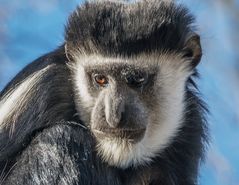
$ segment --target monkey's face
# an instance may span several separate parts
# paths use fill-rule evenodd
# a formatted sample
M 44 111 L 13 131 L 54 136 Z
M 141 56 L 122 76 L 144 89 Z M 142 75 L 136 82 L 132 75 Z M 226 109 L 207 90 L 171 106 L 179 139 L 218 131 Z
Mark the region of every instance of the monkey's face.
M 181 125 L 181 121 L 183 114 L 184 105 L 183 100 L 185 84 L 190 72 L 187 61 L 183 60 L 181 56 L 175 55 L 161 55 L 153 54 L 151 55 L 143 55 L 133 58 L 124 59 L 122 58 L 107 58 L 94 55 L 90 56 L 78 56 L 74 65 L 74 73 L 76 89 L 76 102 L 81 119 L 88 125 L 97 141 L 97 149 L 100 156 L 107 162 L 112 165 L 125 168 L 131 165 L 137 165 L 147 163 L 159 152 L 168 145 L 177 132 Z

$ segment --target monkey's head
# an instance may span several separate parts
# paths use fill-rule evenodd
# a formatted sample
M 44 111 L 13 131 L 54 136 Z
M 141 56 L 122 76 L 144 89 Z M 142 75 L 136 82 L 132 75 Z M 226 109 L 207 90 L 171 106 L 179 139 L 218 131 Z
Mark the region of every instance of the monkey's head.
M 183 125 L 185 109 L 185 94 L 187 83 L 201 57 L 200 39 L 194 32 L 192 26 L 193 19 L 185 8 L 179 7 L 172 3 L 161 1 L 144 1 L 130 4 L 115 2 L 109 2 L 87 3 L 78 8 L 71 16 L 66 31 L 66 51 L 72 71 L 76 91 L 75 100 L 80 117 L 91 130 L 97 141 L 97 150 L 100 156 L 107 162 L 112 165 L 125 168 L 131 165 L 138 165 L 147 163 L 171 143 Z

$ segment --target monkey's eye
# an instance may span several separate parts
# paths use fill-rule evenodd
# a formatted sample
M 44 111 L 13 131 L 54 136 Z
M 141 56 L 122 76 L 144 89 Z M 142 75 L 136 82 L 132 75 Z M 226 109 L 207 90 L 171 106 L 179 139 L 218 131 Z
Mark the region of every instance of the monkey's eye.
M 94 76 L 94 80 L 99 86 L 103 86 L 102 87 L 107 85 L 108 83 L 108 78 L 105 76 L 101 74 L 95 74 Z
M 126 76 L 126 81 L 129 85 L 137 87 L 140 87 L 146 83 L 147 79 L 147 75 L 143 73 L 137 72 L 138 73 L 131 74 Z

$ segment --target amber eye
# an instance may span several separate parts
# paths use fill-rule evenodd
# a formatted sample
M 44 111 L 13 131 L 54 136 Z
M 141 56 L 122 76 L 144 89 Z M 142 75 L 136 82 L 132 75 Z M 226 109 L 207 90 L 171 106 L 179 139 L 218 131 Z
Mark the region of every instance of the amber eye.
M 94 77 L 95 82 L 99 85 L 102 86 L 104 86 L 108 84 L 108 80 L 106 76 L 99 74 L 95 74 Z

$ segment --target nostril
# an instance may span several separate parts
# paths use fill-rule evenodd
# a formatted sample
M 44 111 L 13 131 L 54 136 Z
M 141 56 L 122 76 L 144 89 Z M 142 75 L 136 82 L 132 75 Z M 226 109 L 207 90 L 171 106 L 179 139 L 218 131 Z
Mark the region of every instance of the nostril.
M 120 123 L 124 122 L 125 118 L 125 113 L 123 112 L 121 112 L 120 121 Z
M 120 127 L 124 126 L 126 121 L 124 111 L 123 113 L 122 111 L 121 116 L 119 120 L 118 127 Z

